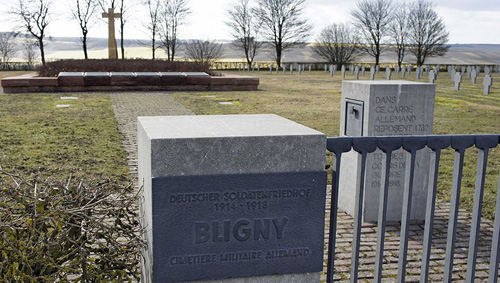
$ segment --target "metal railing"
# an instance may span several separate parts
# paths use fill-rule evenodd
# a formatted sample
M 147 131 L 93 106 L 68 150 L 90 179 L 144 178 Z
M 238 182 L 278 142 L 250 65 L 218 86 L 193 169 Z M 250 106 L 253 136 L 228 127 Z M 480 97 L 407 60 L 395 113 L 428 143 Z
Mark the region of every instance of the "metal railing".
M 385 170 L 380 183 L 380 195 L 377 230 L 377 241 L 374 276 L 374 282 L 382 282 L 382 271 L 388 195 L 391 158 L 393 151 L 403 148 L 409 162 L 405 175 L 397 278 L 397 282 L 404 282 L 406 273 L 411 204 L 417 152 L 426 147 L 431 150 L 425 222 L 420 282 L 428 282 L 434 217 L 436 202 L 436 191 L 438 183 L 439 164 L 442 150 L 451 147 L 454 151 L 454 159 L 449 220 L 446 247 L 444 274 L 444 282 L 451 282 L 453 267 L 461 186 L 465 154 L 466 149 L 474 146 L 478 149 L 478 154 L 471 229 L 470 233 L 466 277 L 466 282 L 474 282 L 475 274 L 482 206 L 489 149 L 497 147 L 499 143 L 500 135 L 432 135 L 430 136 L 398 136 L 376 137 L 343 137 L 327 139 L 327 149 L 335 155 L 334 160 L 336 166 L 333 170 L 327 270 L 327 282 L 333 282 L 339 183 L 342 154 L 354 150 L 361 158 L 361 167 L 358 186 L 355 193 L 354 223 L 350 277 L 351 282 L 357 282 L 358 276 L 360 246 L 365 184 L 366 164 L 368 154 L 378 149 L 385 153 Z M 499 181 L 495 212 L 494 229 L 492 240 L 488 282 L 497 282 L 500 253 L 500 181 Z

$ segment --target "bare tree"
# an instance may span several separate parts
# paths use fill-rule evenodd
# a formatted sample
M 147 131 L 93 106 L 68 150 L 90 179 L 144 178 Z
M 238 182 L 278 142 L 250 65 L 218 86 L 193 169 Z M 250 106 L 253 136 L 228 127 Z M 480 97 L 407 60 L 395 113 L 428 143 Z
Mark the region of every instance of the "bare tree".
M 185 18 L 189 15 L 191 11 L 187 6 L 187 0 L 166 0 L 163 6 L 161 13 L 161 21 L 163 26 L 161 29 L 160 34 L 162 45 L 165 49 L 167 54 L 167 58 L 169 61 L 173 61 L 175 57 L 177 49 L 179 45 L 178 39 L 179 29 L 180 26 L 185 23 Z
M 394 8 L 394 13 L 392 22 L 389 25 L 389 32 L 393 42 L 395 46 L 395 52 L 397 56 L 398 66 L 402 66 L 401 65 L 404 59 L 407 46 L 408 37 L 409 29 L 409 6 L 404 2 Z
M 317 57 L 327 61 L 332 64 L 346 64 L 356 59 L 360 52 L 359 35 L 355 33 L 355 31 L 346 24 L 337 24 L 335 23 L 322 30 L 317 40 L 317 43 L 311 48 Z
M 37 47 L 38 44 L 28 38 L 27 37 L 24 41 L 23 48 L 23 55 L 30 69 L 33 65 L 38 56 Z
M 264 43 L 258 40 L 259 29 L 259 25 L 249 5 L 249 0 L 236 0 L 236 2 L 232 9 L 228 10 L 230 18 L 226 23 L 226 24 L 231 30 L 232 35 L 234 39 L 233 44 L 236 48 L 241 50 L 244 52 L 248 65 L 251 66 L 255 58 Z
M 418 0 L 411 5 L 409 17 L 409 42 L 411 46 L 409 50 L 416 58 L 416 62 L 418 66 L 423 65 L 426 59 L 430 57 L 441 56 L 447 52 L 449 48 L 446 44 L 448 41 L 449 34 L 443 21 L 434 9 L 432 2 L 424 0 Z
M 190 59 L 194 61 L 205 65 L 209 65 L 222 56 L 224 52 L 224 48 L 222 44 L 214 41 L 204 40 L 192 40 L 187 42 L 185 46 L 186 50 L 186 56 Z
M 5 33 L 0 33 L 0 54 L 2 62 L 6 63 L 10 61 L 16 52 L 16 45 L 14 41 L 15 37 L 17 37 L 17 34 L 13 32 L 3 32 Z
M 375 58 L 375 64 L 378 65 L 380 60 L 380 56 L 384 50 L 382 46 L 384 38 L 388 35 L 388 27 L 391 20 L 391 16 L 392 4 L 391 0 L 361 0 L 357 3 L 357 7 L 351 11 L 354 26 L 361 32 L 367 45 L 364 48 L 369 55 Z
M 144 25 L 145 29 L 146 28 L 151 41 L 152 60 L 156 60 L 155 59 L 156 50 L 160 47 L 158 43 L 159 31 L 160 33 L 161 20 L 160 15 L 162 7 L 160 0 L 146 0 L 142 3 L 147 6 L 148 20 Z
M 257 6 L 254 11 L 261 24 L 263 37 L 268 40 L 275 51 L 275 57 L 277 65 L 281 67 L 281 60 L 283 52 L 291 48 L 305 45 L 305 40 L 309 37 L 312 26 L 308 24 L 306 20 L 301 19 L 301 14 L 306 0 L 257 0 Z
M 12 12 L 15 15 L 21 20 L 21 24 L 37 41 L 37 46 L 39 47 L 41 56 L 42 64 L 45 65 L 45 60 L 44 41 L 46 34 L 46 29 L 50 22 L 50 11 L 52 4 L 52 0 L 19 0 L 17 5 Z
M 82 39 L 81 37 L 83 51 L 84 53 L 84 58 L 88 60 L 87 41 L 87 37 L 89 30 L 90 25 L 97 6 L 96 0 L 73 0 L 76 2 L 69 2 L 74 4 L 70 7 L 73 17 L 78 23 L 82 33 Z

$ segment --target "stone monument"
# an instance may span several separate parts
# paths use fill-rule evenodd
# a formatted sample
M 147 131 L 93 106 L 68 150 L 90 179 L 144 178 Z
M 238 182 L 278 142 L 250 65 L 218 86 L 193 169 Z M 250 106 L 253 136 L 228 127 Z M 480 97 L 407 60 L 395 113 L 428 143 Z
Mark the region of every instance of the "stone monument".
M 433 132 L 434 103 L 435 99 L 435 84 L 392 80 L 394 81 L 344 81 L 342 87 L 340 136 L 381 136 L 404 135 L 427 135 Z M 365 182 L 365 193 L 363 215 L 364 222 L 377 222 L 382 169 L 385 165 L 385 155 L 382 151 L 378 150 L 368 155 Z M 387 221 L 396 222 L 401 220 L 403 192 L 405 178 L 406 156 L 403 149 L 393 151 L 391 166 L 387 213 Z M 351 151 L 342 157 L 341 171 L 339 191 L 339 208 L 354 216 L 355 198 L 355 193 L 359 180 L 358 175 L 361 159 L 357 152 Z M 424 220 L 425 215 L 429 168 L 430 162 L 430 152 L 428 148 L 418 151 L 411 211 L 411 220 Z
M 114 22 L 115 18 L 121 18 L 121 13 L 114 13 L 114 9 L 113 8 L 109 8 L 107 13 L 102 13 L 102 17 L 108 19 L 108 58 L 111 59 L 116 59 L 118 58 L 118 54 L 116 41 L 115 36 L 115 27 Z
M 148 246 L 143 252 L 141 267 L 141 282 L 179 282 L 202 280 L 216 280 L 220 282 L 319 282 L 323 267 L 326 182 L 325 159 L 326 135 L 276 115 L 215 115 L 201 116 L 138 117 L 138 145 L 139 185 L 143 187 L 140 220 L 147 229 L 146 238 Z

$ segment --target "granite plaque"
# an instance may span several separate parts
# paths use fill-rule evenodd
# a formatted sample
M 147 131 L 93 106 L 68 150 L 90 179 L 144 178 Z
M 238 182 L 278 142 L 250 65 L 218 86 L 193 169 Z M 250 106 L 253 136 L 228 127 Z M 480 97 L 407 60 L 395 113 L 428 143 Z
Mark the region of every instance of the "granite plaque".
M 323 252 L 324 214 L 325 207 L 326 171 L 312 172 L 183 176 L 153 178 L 152 184 L 153 225 L 157 228 L 153 230 L 154 277 L 157 282 L 169 282 L 218 279 L 276 274 L 318 272 L 322 270 Z

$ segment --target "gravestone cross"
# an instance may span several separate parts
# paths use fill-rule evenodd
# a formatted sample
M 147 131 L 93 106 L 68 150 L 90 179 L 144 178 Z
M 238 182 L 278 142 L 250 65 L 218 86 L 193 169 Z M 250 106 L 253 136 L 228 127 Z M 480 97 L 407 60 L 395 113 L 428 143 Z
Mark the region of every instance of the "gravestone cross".
M 391 69 L 388 67 L 386 67 L 386 78 L 387 80 L 391 80 Z
M 341 70 L 342 79 L 345 79 L 345 74 L 346 70 L 345 65 L 342 65 Z
M 455 86 L 455 90 L 458 91 L 460 90 L 460 84 L 462 80 L 462 75 L 460 71 L 458 72 L 457 73 L 456 71 L 454 80 Z
M 485 77 L 483 81 L 484 88 L 483 89 L 483 94 L 487 95 L 490 94 L 490 91 L 492 83 L 492 76 L 490 75 L 485 75 Z
M 325 64 L 324 67 L 324 71 L 327 72 L 327 64 Z
M 107 18 L 108 20 L 108 55 L 109 59 L 117 59 L 118 55 L 117 46 L 115 38 L 115 29 L 114 22 L 115 18 L 121 18 L 121 13 L 114 13 L 114 9 L 113 8 L 109 8 L 107 13 L 102 13 L 102 18 Z
M 370 68 L 370 80 L 375 80 L 375 72 L 376 72 L 374 67 L 372 65 Z
M 313 65 L 309 64 L 308 69 L 309 72 L 311 72 L 312 68 L 312 66 Z
M 436 75 L 434 70 L 430 70 L 428 73 L 429 78 L 429 82 L 433 84 L 435 83 Z
M 476 84 L 477 77 L 477 73 L 475 68 L 473 69 L 472 70 L 470 76 L 472 84 Z

